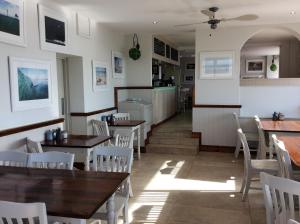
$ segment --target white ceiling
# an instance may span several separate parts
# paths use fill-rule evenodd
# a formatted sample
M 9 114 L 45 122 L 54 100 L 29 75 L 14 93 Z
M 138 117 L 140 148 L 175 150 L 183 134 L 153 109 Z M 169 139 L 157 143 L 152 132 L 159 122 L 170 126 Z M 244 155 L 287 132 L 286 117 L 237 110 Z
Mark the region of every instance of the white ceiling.
M 212 6 L 218 6 L 220 10 L 217 15 L 218 18 L 236 17 L 245 14 L 257 14 L 260 19 L 249 22 L 244 22 L 232 21 L 223 23 L 219 26 L 251 25 L 262 24 L 275 24 L 300 22 L 300 0 L 54 0 L 62 5 L 89 16 L 98 22 L 108 24 L 113 28 L 125 32 L 149 32 L 157 34 L 166 34 L 172 41 L 181 46 L 186 45 L 190 45 L 194 43 L 194 34 L 191 32 L 185 32 L 196 28 L 196 26 L 176 28 L 173 25 L 206 21 L 207 17 L 200 12 L 202 10 Z M 207 23 L 199 26 L 202 27 L 208 27 Z M 295 15 L 290 14 L 291 11 L 296 11 Z M 151 22 L 160 21 L 155 25 Z

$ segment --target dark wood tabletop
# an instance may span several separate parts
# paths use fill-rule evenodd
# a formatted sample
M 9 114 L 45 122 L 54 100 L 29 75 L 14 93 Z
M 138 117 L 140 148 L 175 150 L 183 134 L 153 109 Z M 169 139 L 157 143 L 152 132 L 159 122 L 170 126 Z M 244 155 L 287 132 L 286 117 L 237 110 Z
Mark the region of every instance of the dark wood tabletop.
M 41 145 L 44 147 L 58 147 L 77 148 L 92 148 L 113 138 L 110 136 L 101 136 L 81 135 L 69 135 L 68 138 L 60 141 L 45 141 L 41 142 Z
M 108 126 L 117 127 L 134 127 L 142 124 L 146 122 L 143 120 L 117 120 L 112 123 L 108 124 Z
M 300 168 L 300 136 L 278 136 L 277 138 L 282 141 L 284 142 L 285 147 L 289 154 L 291 159 L 295 165 L 299 166 Z
M 126 180 L 129 175 L 128 173 L 117 173 L 95 172 L 60 170 L 23 168 L 15 167 L 6 167 L 0 166 L 0 200 L 25 203 L 40 202 L 45 202 L 48 215 L 84 219 L 88 219 L 109 199 L 122 183 Z
M 292 119 L 281 121 L 274 121 L 270 119 L 263 119 L 261 120 L 262 128 L 263 130 L 267 132 L 300 132 L 300 120 L 292 120 Z

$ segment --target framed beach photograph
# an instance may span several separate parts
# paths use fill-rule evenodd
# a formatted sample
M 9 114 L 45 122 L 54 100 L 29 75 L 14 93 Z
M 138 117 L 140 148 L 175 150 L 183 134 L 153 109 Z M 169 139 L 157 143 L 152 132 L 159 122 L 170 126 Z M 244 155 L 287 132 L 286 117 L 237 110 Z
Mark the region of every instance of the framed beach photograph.
M 112 52 L 112 63 L 113 77 L 116 78 L 124 78 L 125 74 L 124 61 L 123 54 L 119 52 Z
M 94 91 L 98 91 L 107 90 L 109 86 L 110 79 L 110 75 L 109 70 L 107 63 L 105 63 L 93 60 L 95 61 L 92 62 L 93 70 L 93 89 Z
M 255 74 L 260 74 L 265 72 L 265 60 L 263 59 L 250 59 L 246 60 L 246 73 L 250 74 L 257 73 Z
M 220 52 L 201 52 L 200 55 L 200 79 L 232 79 L 233 75 L 234 56 L 234 52 L 228 51 L 222 51 Z
M 51 105 L 52 82 L 51 67 L 51 61 L 44 61 L 11 57 L 9 58 L 10 72 L 10 85 L 11 93 L 12 111 L 20 111 L 33 109 L 47 107 Z
M 0 41 L 3 42 L 7 43 L 21 46 L 25 46 L 25 37 L 24 33 L 25 33 L 24 10 L 24 1 L 22 0 L 0 0 Z
M 45 7 L 41 5 L 38 5 L 39 15 L 40 42 L 41 46 L 42 49 L 47 50 L 59 52 L 64 51 L 68 44 L 68 24 L 67 19 L 64 14 L 51 9 Z

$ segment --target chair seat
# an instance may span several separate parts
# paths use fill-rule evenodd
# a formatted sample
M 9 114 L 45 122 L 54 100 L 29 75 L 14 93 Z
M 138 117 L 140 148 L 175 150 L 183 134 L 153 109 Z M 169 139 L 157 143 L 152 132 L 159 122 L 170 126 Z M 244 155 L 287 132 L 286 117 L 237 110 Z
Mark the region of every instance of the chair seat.
M 117 214 L 119 214 L 122 210 L 123 209 L 127 199 L 126 197 L 118 193 L 117 192 L 114 198 L 114 212 Z M 106 203 L 100 207 L 92 217 L 91 219 L 95 219 L 106 220 L 107 218 L 107 214 Z
M 247 140 L 248 141 L 259 141 L 259 138 L 258 133 L 248 132 L 245 133 Z
M 258 172 L 270 172 L 274 171 L 274 173 L 277 173 L 279 169 L 279 165 L 277 160 L 269 159 L 265 159 L 267 160 L 251 160 L 251 164 L 253 168 L 254 169 Z

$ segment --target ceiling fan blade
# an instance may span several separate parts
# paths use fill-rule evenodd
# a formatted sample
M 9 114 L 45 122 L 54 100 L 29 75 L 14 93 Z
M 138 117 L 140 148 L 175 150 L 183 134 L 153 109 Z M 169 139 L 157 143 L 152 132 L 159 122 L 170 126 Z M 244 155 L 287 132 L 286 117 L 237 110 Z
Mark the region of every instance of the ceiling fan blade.
M 230 21 L 234 20 L 241 21 L 250 21 L 258 19 L 258 16 L 254 14 L 247 14 L 245 15 L 244 15 L 237 17 L 225 19 L 227 18 L 224 19 L 221 19 L 221 21 Z
M 197 25 L 205 23 L 208 23 L 208 21 L 204 21 L 206 22 L 193 23 L 187 24 L 183 24 L 175 25 L 175 27 L 179 27 L 188 26 Z
M 201 10 L 201 14 L 202 13 L 210 18 L 210 19 L 214 17 L 215 15 L 215 13 L 211 11 L 207 10 Z

